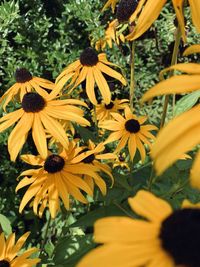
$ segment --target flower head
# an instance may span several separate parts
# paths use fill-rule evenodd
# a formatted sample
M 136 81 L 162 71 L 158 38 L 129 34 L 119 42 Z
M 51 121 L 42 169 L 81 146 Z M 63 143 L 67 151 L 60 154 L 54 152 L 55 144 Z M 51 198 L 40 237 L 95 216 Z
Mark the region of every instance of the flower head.
M 118 112 L 120 110 L 124 110 L 127 105 L 128 105 L 128 100 L 126 99 L 121 99 L 123 100 L 114 99 L 116 100 L 111 100 L 109 104 L 105 104 L 105 102 L 103 101 L 95 107 L 96 115 L 97 120 L 100 121 L 107 120 L 112 118 L 112 113 L 114 112 Z
M 109 67 L 109 65 L 117 67 L 116 65 L 111 63 L 106 59 L 106 55 L 102 53 L 98 55 L 95 50 L 89 47 L 84 50 L 80 55 L 80 59 L 71 64 L 57 77 L 56 82 L 56 88 L 54 92 L 52 92 L 53 95 L 58 93 L 62 88 L 65 83 L 66 83 L 72 78 L 69 86 L 73 85 L 70 92 L 79 85 L 86 79 L 86 92 L 90 101 L 97 106 L 97 102 L 94 89 L 95 83 L 96 83 L 99 89 L 106 104 L 109 104 L 111 100 L 111 93 L 107 82 L 102 73 L 104 73 L 118 80 L 123 84 L 126 85 L 126 82 L 124 78 L 121 74 Z
M 16 83 L 9 88 L 3 95 L 0 99 L 0 103 L 4 101 L 5 100 L 3 107 L 5 109 L 8 103 L 17 95 L 19 95 L 21 101 L 26 93 L 35 92 L 39 94 L 45 89 L 52 90 L 56 87 L 55 86 L 54 83 L 42 78 L 32 76 L 32 75 L 28 70 L 24 68 L 21 68 L 16 70 L 15 75 Z
M 194 207 L 186 207 L 179 210 L 173 211 L 169 204 L 165 201 L 155 196 L 149 192 L 141 190 L 133 198 L 129 198 L 129 204 L 134 212 L 146 220 L 123 217 L 113 217 L 101 219 L 96 222 L 94 226 L 94 235 L 95 241 L 104 245 L 93 250 L 81 260 L 77 267 L 93 266 L 98 267 L 102 266 L 103 261 L 105 267 L 115 266 L 118 267 L 137 267 L 141 266 L 152 267 L 156 267 L 161 266 L 166 267 L 185 266 L 196 267 L 200 266 L 199 244 L 200 236 L 200 210 L 198 206 Z
M 32 267 L 36 265 L 41 260 L 38 258 L 29 258 L 33 253 L 37 252 L 38 248 L 30 248 L 22 253 L 18 254 L 20 250 L 24 244 L 30 233 L 29 231 L 19 238 L 15 245 L 15 233 L 10 234 L 8 238 L 6 240 L 4 233 L 0 233 L 0 267 Z
M 95 180 L 97 180 L 97 184 L 101 186 L 101 180 L 99 177 L 97 168 L 88 163 L 83 162 L 86 157 L 93 153 L 79 153 L 84 149 L 76 146 L 76 142 L 70 142 L 68 150 L 64 149 L 58 154 L 50 153 L 44 160 L 41 156 L 25 155 L 21 156 L 22 160 L 31 165 L 40 167 L 37 169 L 32 169 L 22 172 L 20 176 L 25 176 L 19 183 L 16 189 L 16 191 L 28 185 L 29 186 L 21 202 L 19 210 L 21 212 L 31 199 L 34 198 L 33 203 L 34 214 L 39 214 L 40 218 L 48 205 L 50 211 L 51 217 L 55 218 L 60 206 L 60 199 L 62 200 L 66 209 L 70 209 L 70 201 L 69 197 L 70 195 L 75 199 L 85 204 L 89 203 L 83 193 L 84 192 L 91 196 L 93 195 L 93 190 L 82 177 L 86 173 Z M 26 177 L 30 175 L 30 178 Z
M 131 159 L 132 161 L 138 148 L 142 161 L 144 161 L 146 154 L 145 149 L 143 143 L 151 147 L 151 143 L 149 142 L 149 138 L 154 140 L 155 136 L 149 132 L 152 130 L 156 130 L 158 127 L 151 125 L 142 125 L 148 119 L 145 117 L 138 117 L 132 113 L 129 107 L 125 107 L 125 118 L 121 115 L 117 113 L 112 113 L 113 120 L 106 120 L 99 123 L 99 126 L 103 128 L 114 132 L 110 134 L 110 135 L 105 142 L 105 144 L 119 140 L 120 140 L 116 149 L 116 152 L 120 152 L 124 148 L 128 141 L 128 147 Z
M 66 132 L 58 121 L 60 119 L 72 121 L 85 125 L 89 125 L 89 122 L 83 118 L 83 111 L 79 108 L 73 105 L 78 105 L 87 106 L 82 101 L 70 99 L 64 100 L 54 100 L 51 95 L 45 92 L 46 91 L 41 91 L 40 94 L 35 92 L 29 92 L 24 95 L 21 104 L 21 108 L 4 116 L 0 120 L 0 132 L 5 130 L 18 121 L 18 122 L 11 133 L 8 139 L 8 148 L 11 158 L 11 160 L 15 160 L 20 150 L 26 141 L 29 130 L 32 128 L 32 135 L 33 139 L 38 151 L 43 158 L 46 158 L 47 154 L 47 145 L 45 129 L 66 148 L 68 147 L 68 140 Z
M 100 144 L 96 145 L 90 140 L 89 139 L 88 146 L 81 151 L 81 155 L 84 152 L 90 152 L 89 156 L 86 157 L 81 161 L 87 164 L 90 164 L 95 167 L 96 172 L 103 173 L 107 175 L 111 180 L 113 185 L 114 179 L 112 175 L 112 171 L 110 167 L 105 161 L 107 160 L 116 159 L 116 155 L 112 153 L 102 153 L 105 149 L 103 143 L 98 143 Z M 87 174 L 84 175 L 84 180 L 89 184 L 92 190 L 94 190 L 94 185 L 96 184 L 99 188 L 103 195 L 105 195 L 107 190 L 105 181 L 101 178 L 100 174 L 98 175 L 98 179 L 96 179 Z M 101 162 L 102 159 L 105 162 Z
M 129 40 L 134 40 L 138 38 L 139 37 L 150 28 L 153 23 L 158 17 L 167 1 L 165 0 L 139 0 L 137 9 L 135 11 L 130 18 L 130 22 L 135 24 L 133 31 L 127 36 L 128 41 Z M 184 1 L 182 0 L 172 0 L 172 2 L 181 31 L 183 40 L 186 41 L 185 25 L 184 12 L 183 10 L 184 6 Z M 200 29 L 200 4 L 199 0 L 189 0 L 190 10 L 191 8 L 192 19 L 193 23 L 199 33 Z

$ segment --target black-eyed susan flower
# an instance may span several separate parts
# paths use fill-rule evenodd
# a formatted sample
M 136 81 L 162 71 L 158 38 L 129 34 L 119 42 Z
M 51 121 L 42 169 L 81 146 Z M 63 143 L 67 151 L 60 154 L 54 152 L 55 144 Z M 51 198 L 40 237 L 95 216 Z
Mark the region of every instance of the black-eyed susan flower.
M 103 143 L 98 143 L 100 144 L 96 145 L 90 140 L 89 139 L 88 146 L 82 150 L 81 156 L 83 152 L 90 153 L 90 155 L 86 157 L 82 160 L 83 163 L 90 164 L 96 168 L 95 170 L 100 173 L 102 172 L 108 176 L 111 180 L 113 186 L 114 180 L 112 175 L 112 171 L 111 167 L 104 161 L 115 159 L 116 159 L 116 155 L 112 153 L 102 153 L 105 149 Z M 99 188 L 103 195 L 105 195 L 107 190 L 107 189 L 105 181 L 101 177 L 99 173 L 98 178 L 90 175 L 89 173 L 85 173 L 84 178 L 84 179 L 93 191 L 94 189 L 94 185 L 96 184 Z M 100 161 L 103 160 L 103 162 Z
M 125 153 L 120 153 L 117 158 L 117 159 L 114 160 L 113 164 L 113 168 L 120 167 L 120 168 L 130 170 L 130 168 L 128 162 L 126 161 L 126 157 Z
M 146 124 L 148 125 L 143 125 L 147 118 L 146 116 L 138 117 L 132 113 L 129 107 L 125 107 L 125 118 L 121 115 L 117 113 L 112 113 L 113 120 L 107 120 L 99 123 L 99 127 L 106 129 L 113 132 L 109 136 L 104 143 L 106 144 L 112 142 L 120 140 L 115 151 L 116 152 L 120 152 L 126 145 L 128 142 L 128 148 L 130 155 L 132 161 L 138 148 L 142 161 L 144 161 L 146 154 L 144 144 L 147 144 L 151 149 L 151 144 L 149 139 L 155 140 L 155 136 L 149 131 L 154 130 L 158 128 L 152 125 Z
M 57 77 L 56 82 L 56 88 L 54 92 L 52 92 L 53 95 L 58 93 L 67 82 L 72 78 L 72 81 L 69 83 L 74 86 L 70 90 L 70 92 L 76 87 L 81 84 L 86 79 L 86 92 L 89 99 L 94 105 L 97 105 L 97 102 L 94 89 L 95 83 L 96 83 L 104 100 L 106 104 L 109 104 L 111 100 L 111 93 L 107 82 L 105 78 L 102 73 L 103 73 L 120 81 L 124 85 L 126 85 L 126 81 L 122 75 L 108 66 L 117 66 L 111 63 L 106 59 L 106 54 L 102 53 L 98 55 L 94 49 L 90 48 L 86 48 L 80 55 L 80 59 L 71 64 Z
M 57 100 L 53 99 L 51 95 L 47 93 L 44 90 L 39 93 L 33 92 L 29 92 L 24 95 L 21 104 L 21 108 L 4 116 L 0 120 L 0 133 L 18 121 L 17 125 L 14 128 L 9 136 L 8 141 L 8 149 L 12 161 L 15 160 L 20 150 L 26 141 L 29 130 L 32 128 L 32 135 L 33 139 L 38 151 L 43 158 L 47 158 L 47 145 L 45 129 L 67 149 L 68 144 L 68 140 L 67 135 L 65 131 L 58 121 L 58 119 L 73 121 L 84 125 L 88 125 L 90 124 L 87 120 L 83 118 L 83 111 L 79 108 L 73 105 L 78 105 L 87 106 L 82 101 L 70 99 L 64 100 Z
M 109 24 L 106 30 L 105 29 L 105 33 L 104 37 L 100 38 L 95 44 L 95 48 L 97 51 L 106 49 L 107 44 L 111 49 L 113 45 L 113 42 L 117 44 L 118 46 L 120 43 L 121 42 L 125 42 L 125 38 L 122 32 L 118 31 L 117 26 L 118 28 L 119 23 L 117 19 L 116 19 L 109 23 Z
M 177 64 L 163 70 L 160 74 L 162 78 L 163 74 L 169 71 L 173 71 L 176 70 L 187 74 L 175 75 L 173 76 L 168 79 L 162 81 L 154 86 L 146 92 L 142 98 L 143 102 L 148 100 L 156 96 L 162 95 L 173 94 L 177 94 L 186 93 L 194 91 L 199 90 L 200 86 L 200 64 L 194 63 L 180 63 L 182 64 Z
M 158 135 L 154 144 L 151 151 L 151 155 L 154 160 L 155 168 L 159 176 L 162 173 L 171 165 L 176 161 L 180 159 L 185 152 L 189 151 L 198 144 L 200 143 L 200 138 L 199 134 L 200 128 L 199 116 L 200 112 L 200 105 L 193 108 L 170 121 L 164 128 L 162 128 Z M 191 172 L 192 181 L 192 185 L 195 185 L 199 181 L 199 177 L 200 169 L 199 170 L 200 162 L 200 157 L 197 155 L 196 159 Z
M 97 221 L 94 226 L 94 236 L 95 242 L 103 244 L 87 254 L 79 263 L 76 267 L 86 267 L 90 266 L 101 267 L 103 262 L 104 267 L 138 267 L 142 266 L 149 267 L 174 267 L 179 266 L 196 267 L 200 266 L 199 242 L 200 238 L 200 210 L 198 206 L 192 207 L 190 206 L 174 211 L 168 203 L 149 192 L 141 190 L 137 193 L 135 197 L 128 199 L 130 206 L 134 212 L 146 219 L 136 219 L 128 217 L 114 217 L 104 218 Z
M 45 79 L 33 76 L 32 75 L 28 70 L 24 68 L 21 68 L 16 70 L 15 75 L 16 83 L 9 88 L 3 95 L 0 99 L 0 103 L 1 103 L 5 100 L 3 107 L 5 109 L 7 105 L 15 96 L 19 96 L 21 102 L 23 98 L 23 97 L 26 93 L 34 91 L 40 94 L 44 89 L 52 90 L 55 88 L 55 84 Z
M 114 100 L 112 100 L 109 104 L 105 104 L 105 103 L 103 100 L 101 103 L 96 106 L 95 105 L 96 119 L 99 121 L 107 120 L 112 118 L 112 113 L 114 112 L 118 112 L 120 110 L 124 110 L 127 105 L 129 100 L 125 99 L 120 100 L 116 99 Z
M 29 231 L 22 236 L 21 236 L 15 244 L 15 233 L 10 234 L 8 238 L 5 238 L 4 232 L 0 234 L 0 266 L 3 267 L 32 267 L 36 265 L 41 260 L 38 258 L 30 258 L 34 253 L 38 251 L 38 249 L 36 248 L 30 248 L 27 250 L 20 253 L 20 251 L 27 239 L 30 233 Z
M 109 7 L 110 5 L 112 9 L 113 14 L 117 3 L 119 0 L 108 0 L 104 6 L 102 10 L 103 11 Z
M 127 37 L 128 40 L 134 40 L 141 36 L 142 34 L 148 30 L 153 23 L 158 17 L 167 0 L 139 0 L 137 9 L 135 11 L 130 18 L 130 23 L 135 23 L 134 29 L 133 30 Z M 181 31 L 183 40 L 186 41 L 185 26 L 184 14 L 183 10 L 184 6 L 184 1 L 182 0 L 172 0 L 172 2 Z M 199 33 L 200 31 L 200 4 L 199 0 L 189 0 L 190 10 L 191 8 L 192 19 L 193 23 Z
M 17 186 L 16 191 L 26 186 L 29 186 L 20 204 L 19 211 L 21 212 L 31 199 L 34 199 L 32 204 L 34 213 L 39 215 L 41 217 L 46 207 L 48 206 L 52 218 L 55 218 L 60 206 L 60 199 L 62 200 L 66 209 L 70 209 L 70 201 L 69 196 L 71 196 L 82 203 L 87 204 L 88 202 L 83 192 L 91 196 L 93 195 L 93 190 L 82 177 L 83 175 L 87 174 L 99 182 L 99 186 L 101 189 L 101 180 L 97 172 L 96 173 L 97 168 L 88 163 L 88 164 L 81 161 L 91 154 L 89 152 L 80 154 L 82 147 L 76 147 L 76 142 L 70 142 L 68 150 L 64 149 L 58 154 L 50 154 L 44 159 L 40 156 L 26 155 L 21 156 L 22 160 L 33 166 L 39 166 L 39 168 L 27 170 L 21 173 L 20 176 L 24 176 Z M 30 175 L 30 178 L 26 177 Z

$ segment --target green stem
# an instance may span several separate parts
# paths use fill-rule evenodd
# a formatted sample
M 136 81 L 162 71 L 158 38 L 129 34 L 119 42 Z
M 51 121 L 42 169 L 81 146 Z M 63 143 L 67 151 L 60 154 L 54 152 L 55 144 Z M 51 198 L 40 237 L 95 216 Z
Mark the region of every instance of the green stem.
M 45 230 L 44 239 L 42 241 L 41 247 L 40 251 L 39 256 L 43 253 L 44 249 L 48 236 L 48 232 L 51 221 L 51 217 L 49 214 L 49 217 L 47 221 L 46 229 Z
M 133 218 L 133 215 L 131 214 L 122 207 L 116 202 L 113 202 L 115 206 L 116 206 L 121 210 L 129 217 Z
M 131 50 L 130 65 L 131 70 L 130 81 L 130 106 L 132 112 L 133 110 L 133 103 L 134 99 L 135 85 L 134 75 L 135 61 L 135 44 L 133 41 L 131 44 Z
M 152 165 L 151 173 L 148 181 L 147 187 L 148 191 L 150 191 L 151 193 L 153 183 L 154 181 L 155 176 L 156 178 L 155 173 L 155 171 Z
M 178 55 L 180 42 L 181 38 L 181 30 L 179 25 L 177 29 L 176 28 L 175 42 L 172 56 L 171 65 L 171 66 L 176 64 L 177 63 L 177 59 Z M 165 98 L 164 104 L 162 117 L 161 119 L 160 128 L 162 128 L 164 126 L 167 113 L 167 110 L 169 102 L 169 95 L 166 95 Z M 172 71 L 169 73 L 170 77 L 173 73 L 173 71 Z

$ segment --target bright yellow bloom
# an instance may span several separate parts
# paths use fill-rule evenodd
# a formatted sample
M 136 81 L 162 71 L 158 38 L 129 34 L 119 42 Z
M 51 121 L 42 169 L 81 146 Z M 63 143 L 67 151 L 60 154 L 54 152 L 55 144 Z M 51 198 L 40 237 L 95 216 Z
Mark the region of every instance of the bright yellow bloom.
M 90 266 L 101 267 L 113 267 L 161 267 L 196 266 L 200 266 L 200 260 L 198 244 L 199 244 L 200 220 L 200 210 L 197 205 L 193 206 L 191 205 L 181 209 L 173 211 L 170 205 L 165 201 L 144 190 L 140 190 L 135 197 L 128 199 L 131 209 L 144 219 L 137 219 L 129 217 L 110 217 L 101 219 L 96 221 L 94 227 L 94 236 L 95 242 L 103 244 L 87 254 L 79 263 L 76 267 L 86 267 Z
M 108 0 L 104 6 L 102 10 L 103 11 L 109 7 L 110 5 L 112 9 L 113 14 L 117 3 L 119 0 Z
M 21 102 L 22 100 L 24 95 L 29 92 L 35 91 L 40 94 L 40 92 L 44 90 L 44 89 L 53 90 L 55 87 L 54 83 L 42 78 L 32 76 L 30 72 L 24 68 L 20 68 L 22 69 L 17 69 L 15 74 L 16 82 L 16 83 L 9 88 L 3 95 L 0 99 L 0 103 L 1 103 L 5 100 L 4 104 L 3 105 L 4 110 L 9 102 L 16 96 L 19 95 L 20 99 Z
M 125 118 L 121 115 L 117 113 L 112 113 L 113 120 L 107 120 L 99 123 L 99 127 L 112 131 L 113 131 L 104 143 L 106 144 L 115 141 L 120 140 L 117 147 L 115 152 L 119 152 L 125 147 L 128 141 L 128 147 L 131 159 L 132 161 L 138 148 L 142 161 L 145 161 L 146 154 L 144 144 L 147 144 L 151 149 L 151 144 L 149 139 L 155 140 L 155 136 L 149 132 L 152 130 L 157 130 L 157 127 L 152 125 L 147 124 L 146 126 L 142 124 L 148 119 L 145 117 L 138 117 L 132 113 L 129 107 L 125 107 Z
M 28 232 L 21 236 L 15 244 L 15 233 L 13 233 L 6 239 L 3 232 L 0 235 L 0 266 L 3 267 L 32 267 L 36 265 L 41 260 L 38 258 L 28 258 L 32 255 L 39 250 L 36 248 L 30 248 L 22 253 L 19 253 L 19 252 L 26 241 L 30 233 L 31 232 Z
M 90 164 L 96 167 L 96 171 L 105 173 L 105 174 L 109 176 L 111 180 L 113 186 L 114 180 L 112 175 L 112 171 L 109 165 L 105 163 L 105 160 L 115 159 L 116 155 L 112 153 L 106 153 L 102 154 L 102 153 L 105 149 L 103 143 L 99 143 L 97 146 L 90 140 L 89 139 L 88 147 L 81 151 L 84 152 L 89 151 L 90 155 L 82 160 L 83 163 Z M 96 184 L 104 196 L 106 193 L 106 184 L 103 179 L 99 176 L 99 180 L 95 179 L 90 175 L 86 173 L 84 176 L 84 179 L 93 191 L 94 189 L 94 184 Z M 99 161 L 104 159 L 104 162 Z
M 192 63 L 180 63 L 182 64 L 177 64 L 168 68 L 161 72 L 160 76 L 162 77 L 164 72 L 176 70 L 183 72 L 188 74 L 179 75 L 175 75 L 172 77 L 157 84 L 147 91 L 142 98 L 142 101 L 146 101 L 154 97 L 159 95 L 172 94 L 178 94 L 191 92 L 200 89 L 200 64 Z
M 20 213 L 21 213 L 30 200 L 34 198 L 33 203 L 33 211 L 41 217 L 46 207 L 48 206 L 52 218 L 54 218 L 59 210 L 60 202 L 61 198 L 66 209 L 70 209 L 70 201 L 69 196 L 71 196 L 82 203 L 87 204 L 88 202 L 83 192 L 91 196 L 93 195 L 93 190 L 82 177 L 82 176 L 86 174 L 93 178 L 100 188 L 102 190 L 104 190 L 104 185 L 102 185 L 102 180 L 98 174 L 98 168 L 88 163 L 82 161 L 93 153 L 89 151 L 85 153 L 80 153 L 83 149 L 80 147 L 76 147 L 76 142 L 70 142 L 68 150 L 64 150 L 58 154 L 49 154 L 45 160 L 41 156 L 25 155 L 21 156 L 22 160 L 33 166 L 40 166 L 40 168 L 27 170 L 21 173 L 20 176 L 25 176 L 19 183 L 16 188 L 16 191 L 26 186 L 29 186 L 21 202 L 19 209 Z M 32 176 L 29 178 L 26 176 Z
M 130 171 L 130 167 L 129 166 L 127 161 L 126 163 L 126 157 L 125 153 L 120 154 L 122 153 L 120 153 L 118 156 L 118 157 L 113 163 L 113 168 L 119 167 L 123 169 L 126 169 Z
M 124 85 L 126 85 L 126 81 L 122 75 L 116 71 L 109 67 L 110 66 L 118 67 L 116 65 L 111 63 L 106 59 L 106 55 L 103 53 L 97 55 L 96 51 L 91 48 L 86 48 L 80 56 L 80 59 L 71 64 L 57 77 L 56 82 L 56 90 L 51 94 L 56 94 L 60 92 L 64 85 L 72 78 L 69 86 L 73 84 L 73 86 L 69 92 L 70 92 L 76 87 L 81 84 L 86 79 L 86 92 L 90 101 L 95 105 L 97 105 L 97 102 L 94 89 L 95 83 L 96 83 L 104 100 L 106 104 L 109 104 L 111 100 L 111 93 L 107 82 L 102 73 L 104 73 L 120 81 Z
M 104 120 L 111 119 L 112 117 L 112 113 L 114 112 L 118 112 L 120 110 L 124 110 L 128 103 L 126 103 L 130 100 L 124 99 L 120 100 L 116 99 L 107 104 L 105 104 L 102 100 L 101 104 L 98 104 L 95 108 L 96 113 L 96 117 L 98 121 L 102 121 Z
M 134 40 L 141 36 L 142 34 L 148 30 L 153 23 L 158 17 L 167 1 L 168 0 L 140 0 L 138 4 L 138 7 L 136 11 L 135 11 L 130 19 L 131 23 L 136 21 L 136 25 L 133 30 L 127 37 L 128 40 Z M 172 3 L 174 7 L 176 14 L 177 19 L 180 26 L 183 40 L 186 41 L 185 26 L 184 16 L 183 12 L 184 0 L 172 0 Z M 192 21 L 198 32 L 200 32 L 200 1 L 198 0 L 187 0 L 189 1 L 192 17 Z
M 12 162 L 13 160 L 14 162 L 18 154 L 25 142 L 29 131 L 32 127 L 32 135 L 33 139 L 38 151 L 43 158 L 47 158 L 47 145 L 45 129 L 66 148 L 68 147 L 68 138 L 66 132 L 58 121 L 60 119 L 72 121 L 85 125 L 91 125 L 87 120 L 83 118 L 83 111 L 79 108 L 73 105 L 78 105 L 87 106 L 84 102 L 77 100 L 72 99 L 62 100 L 57 100 L 53 99 L 52 95 L 47 93 L 44 90 L 39 93 L 31 92 L 25 94 L 22 100 L 21 105 L 23 107 L 4 116 L 0 119 L 0 132 L 5 130 L 18 121 L 18 122 L 9 136 L 8 141 L 8 150 L 10 154 Z
M 190 150 L 198 144 L 200 143 L 200 138 L 199 134 L 200 128 L 199 116 L 200 112 L 200 105 L 199 105 L 182 114 L 171 121 L 159 132 L 156 140 L 153 146 L 151 151 L 151 155 L 154 160 L 155 167 L 159 176 L 162 173 L 171 165 L 176 161 L 179 160 L 184 153 Z M 195 181 L 199 181 L 199 177 L 200 169 L 199 170 L 200 163 L 200 158 L 198 155 L 192 169 L 192 184 L 195 185 Z

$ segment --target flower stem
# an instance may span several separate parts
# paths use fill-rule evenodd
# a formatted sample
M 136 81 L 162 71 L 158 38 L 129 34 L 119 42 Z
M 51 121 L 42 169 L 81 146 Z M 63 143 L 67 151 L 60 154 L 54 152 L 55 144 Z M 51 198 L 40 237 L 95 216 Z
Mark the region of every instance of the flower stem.
M 130 79 L 130 106 L 132 113 L 133 111 L 133 102 L 134 98 L 135 86 L 134 74 L 135 62 L 135 44 L 133 41 L 130 45 L 131 49 L 130 65 L 131 70 Z
M 179 25 L 178 28 L 176 30 L 175 36 L 175 40 L 173 52 L 171 62 L 171 66 L 177 63 L 177 59 L 178 55 L 180 42 L 181 38 L 181 30 Z M 164 126 L 167 113 L 167 110 L 169 102 L 169 95 L 166 95 L 165 98 L 163 110 L 160 126 L 161 129 Z M 172 71 L 169 73 L 170 77 L 173 73 L 173 71 Z
M 49 213 L 49 218 L 48 218 L 46 227 L 45 231 L 44 238 L 42 241 L 41 247 L 40 251 L 39 256 L 43 253 L 44 249 L 48 236 L 48 232 L 51 221 L 51 217 Z

